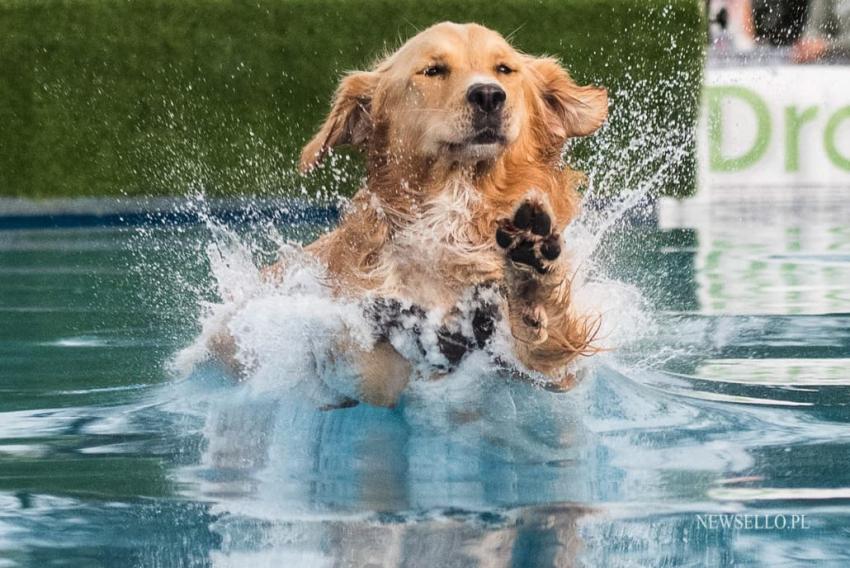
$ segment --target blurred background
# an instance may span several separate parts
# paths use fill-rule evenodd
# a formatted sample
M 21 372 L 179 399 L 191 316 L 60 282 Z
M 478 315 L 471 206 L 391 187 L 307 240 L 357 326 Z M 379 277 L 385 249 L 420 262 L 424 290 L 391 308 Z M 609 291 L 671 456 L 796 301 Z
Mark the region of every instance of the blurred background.
M 612 117 L 604 138 L 605 144 L 626 147 L 637 138 L 647 147 L 683 146 L 689 156 L 677 160 L 658 195 L 694 195 L 697 186 L 737 186 L 763 174 L 762 184 L 789 181 L 813 184 L 847 184 L 850 167 L 846 88 L 850 53 L 850 3 L 846 0 L 537 0 L 509 0 L 496 6 L 483 0 L 430 2 L 325 0 L 191 1 L 0 0 L 0 196 L 32 198 L 98 196 L 180 196 L 194 190 L 209 196 L 350 193 L 360 178 L 356 169 L 343 180 L 326 172 L 304 179 L 293 172 L 294 157 L 324 115 L 337 80 L 345 71 L 365 68 L 419 30 L 440 20 L 477 21 L 504 33 L 523 51 L 558 55 L 579 81 L 603 84 L 611 91 Z M 573 150 L 579 161 L 600 148 L 599 144 L 580 141 Z M 706 104 L 700 105 L 704 81 Z M 793 105 L 797 114 L 783 115 Z
M 640 108 L 644 125 L 693 124 L 697 112 L 705 38 L 704 10 L 693 0 L 508 0 L 495 4 L 487 0 L 440 0 L 424 3 L 411 0 L 260 0 L 249 2 L 230 0 L 0 0 L 0 195 L 34 197 L 182 195 L 191 188 L 213 196 L 261 193 L 279 195 L 328 185 L 321 175 L 307 181 L 293 175 L 294 158 L 326 112 L 337 80 L 347 70 L 368 68 L 376 59 L 428 25 L 445 20 L 479 22 L 503 33 L 525 52 L 558 55 L 579 81 L 603 84 L 612 91 L 615 106 Z M 693 177 L 693 158 L 680 165 L 684 180 Z M 617 125 L 624 144 L 631 120 Z M 349 193 L 351 182 L 334 189 Z
M 698 128 L 703 196 L 755 199 L 798 193 L 805 187 L 843 195 L 850 182 L 850 38 L 850 3 L 846 0 L 711 0 L 707 4 L 710 26 L 710 37 L 701 120 Z

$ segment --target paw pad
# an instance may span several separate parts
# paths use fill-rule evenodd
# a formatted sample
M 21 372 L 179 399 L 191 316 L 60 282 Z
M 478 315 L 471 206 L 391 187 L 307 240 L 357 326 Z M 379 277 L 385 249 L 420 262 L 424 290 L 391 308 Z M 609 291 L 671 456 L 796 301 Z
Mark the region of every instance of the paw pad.
M 551 219 L 548 213 L 541 207 L 536 204 L 526 200 L 518 209 L 514 215 L 513 223 L 516 228 L 522 230 L 529 230 L 534 234 L 540 236 L 547 236 L 551 231 Z
M 513 264 L 528 266 L 542 275 L 548 271 L 547 263 L 554 261 L 560 256 L 561 251 L 560 236 L 553 231 L 551 215 L 542 204 L 529 200 L 525 200 L 516 211 L 511 219 L 504 219 L 500 221 L 496 233 L 496 241 L 499 247 L 505 250 L 507 256 Z

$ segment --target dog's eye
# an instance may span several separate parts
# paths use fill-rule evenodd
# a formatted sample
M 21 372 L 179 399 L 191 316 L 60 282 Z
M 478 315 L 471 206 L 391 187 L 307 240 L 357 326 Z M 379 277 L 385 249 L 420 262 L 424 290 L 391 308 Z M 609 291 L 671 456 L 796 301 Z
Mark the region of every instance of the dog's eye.
M 510 74 L 514 72 L 514 70 L 506 65 L 504 64 L 499 64 L 496 69 L 498 73 L 503 74 Z
M 435 64 L 437 65 L 432 65 L 424 69 L 422 73 L 427 77 L 431 77 L 444 76 L 448 74 L 448 66 L 440 64 Z

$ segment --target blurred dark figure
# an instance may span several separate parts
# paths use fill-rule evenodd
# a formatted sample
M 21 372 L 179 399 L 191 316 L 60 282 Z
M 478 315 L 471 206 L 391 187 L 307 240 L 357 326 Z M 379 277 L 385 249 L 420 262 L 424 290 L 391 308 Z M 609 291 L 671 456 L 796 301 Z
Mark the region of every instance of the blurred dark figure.
M 841 60 L 850 61 L 850 0 L 811 0 L 804 32 L 802 37 L 795 45 L 791 55 L 797 63 L 804 63 L 822 60 Z
M 717 49 L 723 50 L 731 48 L 736 51 L 743 52 L 750 51 L 755 45 L 751 0 L 706 0 L 705 6 L 709 25 L 709 37 L 712 45 Z
M 755 34 L 760 43 L 776 46 L 791 46 L 802 36 L 806 20 L 809 0 L 752 0 L 752 11 Z M 816 4 L 819 0 L 813 0 Z

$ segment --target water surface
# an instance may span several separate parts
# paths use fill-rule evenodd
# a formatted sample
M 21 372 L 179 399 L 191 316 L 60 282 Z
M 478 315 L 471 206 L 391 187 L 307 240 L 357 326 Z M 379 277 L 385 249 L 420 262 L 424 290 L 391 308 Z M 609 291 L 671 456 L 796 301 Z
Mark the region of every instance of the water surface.
M 612 315 L 623 348 L 597 357 L 588 379 L 574 392 L 560 395 L 468 371 L 440 383 L 415 385 L 397 409 L 355 408 L 321 413 L 293 389 L 235 387 L 212 366 L 202 366 L 186 377 L 174 376 L 166 363 L 197 336 L 199 302 L 216 298 L 206 250 L 213 241 L 207 228 L 193 225 L 111 228 L 0 231 L 0 566 L 246 566 L 402 565 L 407 566 L 698 566 L 716 564 L 795 566 L 811 562 L 844 567 L 850 560 L 850 451 L 850 211 L 838 203 L 701 207 L 686 224 L 639 222 L 610 231 L 594 256 L 616 294 L 635 284 L 644 301 L 625 295 L 626 309 Z M 281 346 L 279 376 L 282 386 L 302 379 L 304 346 L 315 341 L 315 328 L 302 318 L 285 331 L 303 342 Z M 724 515 L 757 515 L 758 527 L 708 526 Z M 277 245 L 256 243 L 255 256 L 269 258 Z M 296 233 L 280 227 L 284 237 L 304 239 L 309 227 Z M 323 313 L 326 305 L 302 305 L 306 313 Z

